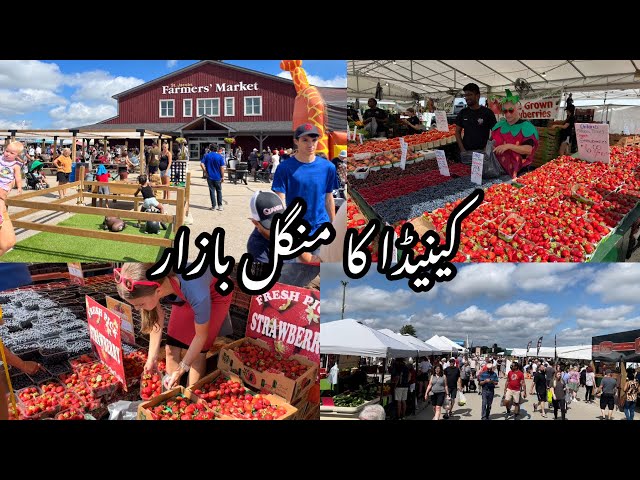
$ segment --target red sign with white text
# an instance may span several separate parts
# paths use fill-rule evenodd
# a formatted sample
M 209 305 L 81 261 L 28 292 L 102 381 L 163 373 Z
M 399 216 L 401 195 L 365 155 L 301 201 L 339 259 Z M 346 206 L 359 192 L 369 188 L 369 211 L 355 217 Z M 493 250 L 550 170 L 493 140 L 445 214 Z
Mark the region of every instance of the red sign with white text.
M 110 370 L 115 377 L 126 387 L 121 338 L 120 331 L 120 317 L 98 303 L 90 297 L 86 295 L 86 307 L 90 338 L 92 343 L 96 348 L 100 359 Z
M 299 354 L 318 364 L 320 360 L 320 292 L 303 288 L 277 283 L 271 290 L 263 294 L 252 297 L 246 329 L 246 336 L 261 339 L 269 344 L 273 351 L 280 354 L 284 357 Z

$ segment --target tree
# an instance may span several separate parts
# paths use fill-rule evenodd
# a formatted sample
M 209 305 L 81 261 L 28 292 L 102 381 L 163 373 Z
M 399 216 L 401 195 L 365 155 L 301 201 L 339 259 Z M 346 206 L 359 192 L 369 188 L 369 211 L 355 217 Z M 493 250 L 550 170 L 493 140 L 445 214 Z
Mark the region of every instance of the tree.
M 400 330 L 400 334 L 406 334 L 416 337 L 417 333 L 414 326 L 410 324 L 406 325 L 404 325 Z

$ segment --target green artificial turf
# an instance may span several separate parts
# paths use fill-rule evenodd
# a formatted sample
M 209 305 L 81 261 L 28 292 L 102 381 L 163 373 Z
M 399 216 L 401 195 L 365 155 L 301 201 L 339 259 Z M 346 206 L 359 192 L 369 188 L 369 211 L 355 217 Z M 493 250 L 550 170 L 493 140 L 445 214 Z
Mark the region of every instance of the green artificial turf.
M 137 228 L 135 220 L 126 220 L 127 227 L 121 232 L 142 237 L 140 243 L 123 242 L 41 232 L 17 243 L 13 250 L 2 256 L 2 262 L 102 262 L 106 261 L 117 262 L 155 262 L 160 259 L 163 248 L 144 244 L 144 238 L 149 235 L 144 233 L 142 228 Z M 102 216 L 77 214 L 57 224 L 59 225 L 99 231 L 104 219 Z M 158 237 L 170 238 L 174 237 L 170 224 L 167 231 L 160 230 Z

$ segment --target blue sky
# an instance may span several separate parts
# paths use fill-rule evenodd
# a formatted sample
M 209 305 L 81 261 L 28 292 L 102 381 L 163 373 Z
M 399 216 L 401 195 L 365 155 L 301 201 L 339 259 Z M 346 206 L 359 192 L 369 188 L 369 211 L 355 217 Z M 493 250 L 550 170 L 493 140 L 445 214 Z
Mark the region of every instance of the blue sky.
M 544 336 L 543 346 L 553 346 L 553 336 L 557 333 L 558 345 L 590 344 L 591 336 L 640 328 L 640 264 L 490 264 L 459 265 L 458 275 L 450 282 L 436 285 L 430 292 L 414 294 L 405 281 L 389 281 L 375 271 L 358 280 L 349 279 L 345 274 L 341 264 L 323 264 L 321 273 L 322 303 L 321 323 L 340 319 L 342 296 L 341 280 L 347 280 L 345 318 L 355 318 L 377 329 L 388 328 L 396 332 L 405 324 L 413 324 L 421 340 L 429 339 L 433 334 L 444 335 L 456 341 L 468 338 L 475 346 L 497 344 L 503 347 L 525 348 L 529 339 L 535 344 L 538 336 Z
M 93 123 L 116 115 L 117 102 L 110 97 L 115 94 L 175 71 L 197 62 L 197 60 L 124 60 L 120 61 L 88 60 L 43 61 L 33 60 L 22 61 L 0 60 L 0 129 L 60 129 Z M 312 84 L 320 86 L 346 87 L 346 60 L 303 60 L 303 65 Z M 290 73 L 281 71 L 279 67 L 280 60 L 222 60 L 227 63 L 291 79 Z

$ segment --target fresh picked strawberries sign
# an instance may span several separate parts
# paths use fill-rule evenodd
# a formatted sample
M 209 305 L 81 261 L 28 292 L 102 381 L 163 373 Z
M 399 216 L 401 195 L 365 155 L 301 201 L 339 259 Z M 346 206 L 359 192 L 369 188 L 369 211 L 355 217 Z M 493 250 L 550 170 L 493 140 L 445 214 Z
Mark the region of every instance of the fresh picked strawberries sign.
M 319 364 L 320 299 L 317 291 L 276 283 L 274 287 L 266 293 L 252 297 L 246 331 L 246 337 L 261 339 L 269 344 L 272 350 L 285 358 L 297 354 L 302 355 Z
M 121 338 L 120 331 L 120 319 L 117 315 L 98 303 L 90 297 L 86 295 L 86 307 L 90 338 L 98 353 L 101 362 L 105 364 L 116 378 L 121 382 L 126 389 Z

